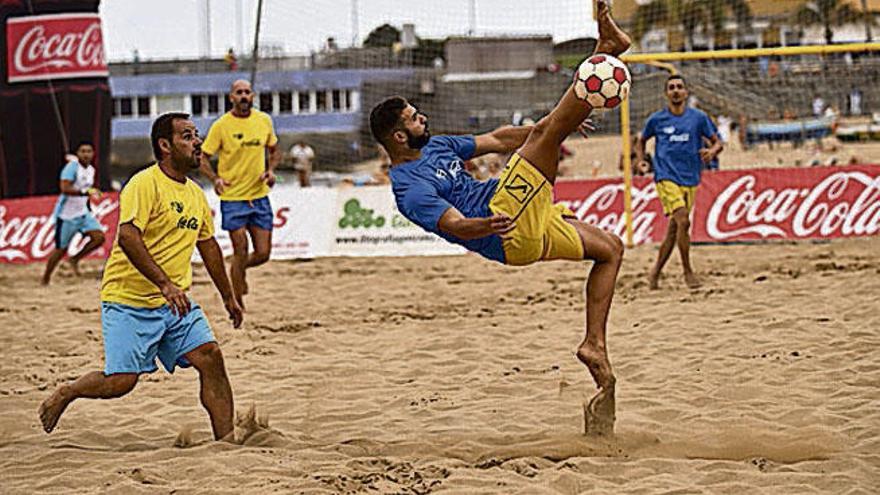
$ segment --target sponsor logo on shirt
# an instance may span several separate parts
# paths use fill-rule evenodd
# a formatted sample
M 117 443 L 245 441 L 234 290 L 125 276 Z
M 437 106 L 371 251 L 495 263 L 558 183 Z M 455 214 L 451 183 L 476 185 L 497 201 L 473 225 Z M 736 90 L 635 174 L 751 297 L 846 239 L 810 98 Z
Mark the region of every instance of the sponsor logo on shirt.
M 199 222 L 198 218 L 194 217 L 189 217 L 183 216 L 178 219 L 177 226 L 178 229 L 183 229 L 198 230 L 199 226 Z M 171 201 L 170 206 L 173 211 L 179 214 L 183 213 L 185 206 L 184 204 L 178 201 Z
M 459 160 L 455 160 L 450 163 L 448 168 L 448 172 L 443 169 L 436 169 L 436 177 L 442 180 L 446 180 L 450 174 L 453 178 L 453 179 L 457 179 L 459 174 L 463 169 L 463 163 Z

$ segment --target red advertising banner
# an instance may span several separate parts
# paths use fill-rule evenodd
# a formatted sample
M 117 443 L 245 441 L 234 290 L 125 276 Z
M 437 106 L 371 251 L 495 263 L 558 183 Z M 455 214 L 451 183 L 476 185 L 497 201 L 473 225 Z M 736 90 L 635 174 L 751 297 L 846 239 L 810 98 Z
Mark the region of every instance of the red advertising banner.
M 705 173 L 697 193 L 696 205 L 692 218 L 692 240 L 698 242 L 717 242 L 833 238 L 877 235 L 880 230 L 880 165 L 855 165 L 839 167 L 758 169 Z M 621 237 L 625 237 L 625 221 L 623 213 L 623 185 L 620 179 L 559 182 L 555 189 L 557 201 L 566 203 L 582 220 L 613 232 Z M 634 243 L 660 242 L 665 234 L 666 222 L 653 182 L 645 178 L 635 178 L 633 186 L 633 215 Z
M 729 242 L 775 240 L 821 239 L 877 235 L 880 231 L 880 165 L 855 165 L 842 167 L 789 168 L 725 171 L 704 174 L 692 218 L 692 239 L 697 242 Z M 279 239 L 289 236 L 299 246 L 312 246 L 304 252 L 279 249 L 274 254 L 281 258 L 300 255 L 323 256 L 334 254 L 329 247 L 338 208 L 335 190 L 311 189 L 306 196 L 302 189 L 294 191 L 301 196 L 284 199 L 284 191 L 276 191 L 276 226 Z M 54 247 L 54 221 L 52 213 L 56 200 L 55 195 L 0 201 L 0 262 L 25 263 L 44 260 Z M 568 205 L 580 219 L 624 237 L 626 228 L 623 210 L 623 185 L 620 179 L 561 181 L 555 186 L 556 200 Z M 640 176 L 633 183 L 634 243 L 641 244 L 662 241 L 667 224 L 652 181 Z M 118 219 L 118 193 L 104 195 L 98 204 L 93 205 L 93 212 L 105 228 L 108 242 L 91 256 L 98 258 L 107 257 L 115 236 Z M 390 190 L 363 191 L 369 197 L 387 195 L 388 212 L 394 208 Z M 415 249 L 406 250 L 406 255 L 429 255 L 435 251 Z M 82 247 L 83 240 L 77 238 L 71 245 L 71 253 Z M 352 255 L 370 255 L 371 250 L 364 250 Z M 316 197 L 325 193 L 326 197 L 319 202 Z M 396 245 L 392 252 L 401 253 L 401 249 Z M 287 225 L 288 218 L 295 223 Z
M 58 196 L 38 196 L 24 199 L 0 201 L 0 262 L 15 263 L 28 263 L 42 261 L 46 259 L 55 246 L 55 222 L 52 214 Z M 119 210 L 118 192 L 103 195 L 99 203 L 92 203 L 92 212 L 104 228 L 106 238 L 105 245 L 90 254 L 89 258 L 107 258 L 116 235 Z M 86 239 L 78 234 L 70 244 L 68 253 L 75 253 L 84 246 Z
M 107 63 L 105 59 L 100 17 L 95 13 L 71 13 L 69 14 L 55 14 L 20 17 L 11 17 L 7 19 L 7 66 L 9 83 L 40 80 L 85 77 L 105 77 L 109 75 Z

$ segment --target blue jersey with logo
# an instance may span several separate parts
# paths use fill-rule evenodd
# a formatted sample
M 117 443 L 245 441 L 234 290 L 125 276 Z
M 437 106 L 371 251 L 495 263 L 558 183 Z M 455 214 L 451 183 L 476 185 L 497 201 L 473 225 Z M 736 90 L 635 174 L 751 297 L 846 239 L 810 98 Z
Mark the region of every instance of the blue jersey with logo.
M 463 240 L 438 230 L 439 218 L 452 206 L 467 218 L 490 217 L 489 203 L 499 182 L 496 178 L 481 182 L 474 179 L 465 171 L 464 162 L 473 156 L 475 149 L 474 136 L 433 136 L 421 150 L 422 156 L 417 160 L 401 164 L 392 168 L 390 174 L 394 194 L 398 209 L 406 218 L 428 231 L 436 234 L 450 242 L 461 245 L 490 259 L 503 263 L 505 259 L 500 236 L 494 235 L 472 240 Z
M 681 186 L 695 186 L 699 184 L 701 171 L 703 167 L 699 152 L 703 145 L 703 138 L 710 138 L 717 133 L 716 127 L 705 113 L 697 109 L 687 108 L 682 115 L 676 116 L 666 108 L 649 116 L 642 134 L 645 140 L 654 137 L 656 141 L 656 150 L 653 164 L 655 181 L 669 180 Z

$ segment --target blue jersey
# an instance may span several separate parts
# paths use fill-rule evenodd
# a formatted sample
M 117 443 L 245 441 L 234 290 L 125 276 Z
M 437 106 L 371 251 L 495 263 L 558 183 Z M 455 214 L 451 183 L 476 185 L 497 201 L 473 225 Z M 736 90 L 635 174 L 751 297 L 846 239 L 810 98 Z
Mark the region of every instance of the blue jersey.
M 699 152 L 703 145 L 703 138 L 710 138 L 717 133 L 716 127 L 705 113 L 697 109 L 687 108 L 682 115 L 676 116 L 666 108 L 649 116 L 642 133 L 643 139 L 656 138 L 656 150 L 653 164 L 655 181 L 669 180 L 681 186 L 695 186 L 699 184 L 701 171 L 703 167 Z
M 434 136 L 421 150 L 422 156 L 417 160 L 401 164 L 392 168 L 390 174 L 393 191 L 399 211 L 407 218 L 424 229 L 440 236 L 450 242 L 461 245 L 490 259 L 503 263 L 505 259 L 500 236 L 493 235 L 478 239 L 464 240 L 440 231 L 438 227 L 439 218 L 450 208 L 454 207 L 466 217 L 473 218 L 491 216 L 489 204 L 498 183 L 497 178 L 482 182 L 473 179 L 465 170 L 464 161 L 471 158 L 475 150 L 474 136 Z

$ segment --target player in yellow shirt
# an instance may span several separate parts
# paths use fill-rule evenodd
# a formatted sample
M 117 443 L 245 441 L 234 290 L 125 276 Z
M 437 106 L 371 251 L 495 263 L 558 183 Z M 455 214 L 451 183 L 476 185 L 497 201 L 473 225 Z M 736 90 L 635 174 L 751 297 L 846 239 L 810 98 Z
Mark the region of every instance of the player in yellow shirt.
M 85 374 L 72 383 L 60 386 L 38 409 L 45 432 L 52 432 L 68 404 L 79 398 L 118 398 L 132 391 L 141 373 L 152 373 L 158 369 L 155 361 L 157 357 L 170 374 L 176 367 L 196 367 L 200 377 L 202 403 L 210 417 L 215 439 L 222 439 L 233 431 L 233 398 L 221 351 L 200 307 L 186 295 L 192 283 L 191 257 L 196 246 L 220 295 L 234 327 L 238 328 L 242 321 L 242 311 L 235 298 L 225 271 L 222 253 L 214 237 L 212 214 L 202 189 L 186 175 L 199 166 L 201 140 L 195 126 L 186 113 L 167 113 L 154 122 L 151 134 L 153 150 L 158 162 L 133 176 L 121 193 L 118 236 L 105 267 L 101 292 L 101 315 L 106 369 Z
M 230 272 L 234 294 L 243 308 L 243 296 L 247 291 L 245 272 L 247 268 L 260 265 L 269 260 L 274 215 L 268 196 L 270 188 L 275 182 L 274 171 L 281 157 L 270 116 L 252 107 L 254 94 L 248 81 L 238 80 L 233 83 L 229 96 L 233 108 L 213 123 L 202 146 L 201 170 L 212 182 L 221 202 L 222 228 L 229 232 L 233 248 L 233 257 Z M 215 174 L 210 164 L 210 157 L 219 152 L 218 170 Z M 255 251 L 248 255 L 248 233 Z

